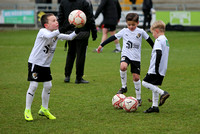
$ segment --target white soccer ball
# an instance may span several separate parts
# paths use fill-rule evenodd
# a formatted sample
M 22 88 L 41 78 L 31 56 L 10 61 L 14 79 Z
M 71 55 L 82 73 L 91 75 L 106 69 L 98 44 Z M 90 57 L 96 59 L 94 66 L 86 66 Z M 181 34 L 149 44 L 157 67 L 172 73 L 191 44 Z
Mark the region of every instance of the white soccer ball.
M 126 97 L 124 94 L 117 94 L 113 96 L 112 101 L 112 105 L 116 108 L 123 108 L 122 105 L 122 103 Z
M 84 12 L 80 10 L 74 10 L 69 14 L 68 19 L 69 23 L 74 25 L 75 27 L 80 28 L 84 26 L 86 22 L 86 16 Z
M 122 105 L 123 105 L 123 109 L 128 112 L 132 112 L 136 111 L 138 107 L 138 103 L 137 99 L 131 96 L 132 97 L 129 97 L 125 98 Z

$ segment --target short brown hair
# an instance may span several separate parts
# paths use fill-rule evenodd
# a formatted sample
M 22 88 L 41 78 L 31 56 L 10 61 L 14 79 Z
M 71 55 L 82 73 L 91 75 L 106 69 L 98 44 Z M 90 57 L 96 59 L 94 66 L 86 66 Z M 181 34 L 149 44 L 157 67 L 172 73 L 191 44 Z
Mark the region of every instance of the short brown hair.
M 42 27 L 46 28 L 45 27 L 44 24 L 47 23 L 48 23 L 48 17 L 50 16 L 54 16 L 54 14 L 52 13 L 48 13 L 44 14 L 41 18 L 41 23 Z
M 126 23 L 127 21 L 131 21 L 138 22 L 139 21 L 139 17 L 138 14 L 134 13 L 128 13 L 126 16 Z
M 153 30 L 158 28 L 161 32 L 165 32 L 165 26 L 166 26 L 164 22 L 161 20 L 157 20 L 159 21 L 155 21 L 152 25 L 151 27 L 151 31 L 153 31 Z

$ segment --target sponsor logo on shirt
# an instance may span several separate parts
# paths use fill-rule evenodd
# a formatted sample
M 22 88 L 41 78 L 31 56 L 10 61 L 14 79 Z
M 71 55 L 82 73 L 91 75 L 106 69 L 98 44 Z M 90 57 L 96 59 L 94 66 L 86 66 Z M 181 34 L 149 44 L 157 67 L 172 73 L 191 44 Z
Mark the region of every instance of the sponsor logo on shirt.
M 139 45 L 134 44 L 133 47 L 134 48 L 139 49 Z
M 50 45 L 44 46 L 45 49 L 42 51 L 45 52 L 46 55 L 49 51 L 50 47 Z

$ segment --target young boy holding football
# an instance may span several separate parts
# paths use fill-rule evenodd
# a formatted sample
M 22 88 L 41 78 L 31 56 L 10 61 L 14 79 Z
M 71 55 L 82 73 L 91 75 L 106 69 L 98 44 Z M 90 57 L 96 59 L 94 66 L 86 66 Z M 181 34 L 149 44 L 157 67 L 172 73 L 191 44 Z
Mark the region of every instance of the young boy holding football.
M 50 96 L 50 90 L 52 86 L 51 82 L 52 78 L 50 69 L 50 65 L 52 61 L 56 47 L 58 39 L 65 40 L 72 40 L 76 37 L 80 30 L 76 28 L 75 32 L 74 32 L 69 35 L 63 34 L 62 35 L 58 29 L 58 22 L 55 15 L 51 13 L 47 13 L 41 17 L 41 23 L 43 28 L 40 29 L 37 35 L 34 46 L 31 52 L 30 56 L 28 60 L 28 81 L 30 81 L 30 83 L 26 96 L 26 107 L 24 112 L 24 116 L 26 121 L 32 121 L 33 119 L 31 112 L 31 107 L 36 89 L 37 89 L 38 85 L 39 82 L 43 82 L 42 101 L 41 109 L 39 110 L 38 114 L 42 116 L 46 116 L 49 119 L 56 119 L 56 117 L 52 115 L 48 109 L 48 105 Z
M 162 21 L 155 21 L 151 27 L 151 31 L 155 39 L 155 43 L 153 47 L 151 57 L 150 64 L 148 72 L 142 82 L 142 85 L 147 88 L 151 90 L 152 90 L 152 102 L 153 102 L 151 107 L 145 111 L 143 112 L 146 113 L 159 112 L 158 104 L 159 96 L 160 94 L 160 101 L 159 106 L 162 106 L 165 102 L 165 101 L 170 95 L 168 92 L 164 91 L 157 86 L 160 85 L 161 85 L 163 80 L 166 73 L 168 61 L 169 49 L 169 44 L 167 39 L 165 35 L 165 23 Z
M 136 97 L 138 101 L 140 106 L 141 106 L 142 101 L 141 100 L 141 90 L 140 71 L 141 51 L 142 38 L 143 38 L 153 47 L 154 44 L 152 40 L 149 36 L 144 30 L 137 27 L 139 23 L 139 18 L 138 14 L 134 13 L 128 13 L 126 17 L 127 28 L 124 28 L 114 35 L 108 38 L 108 39 L 101 43 L 97 50 L 98 54 L 104 46 L 112 41 L 116 40 L 117 39 L 123 38 L 123 45 L 121 54 L 120 69 L 120 73 L 122 86 L 120 90 L 116 93 L 118 94 L 122 94 L 127 92 L 127 68 L 130 63 L 131 68 L 131 72 L 133 76 L 133 82 L 135 87 Z

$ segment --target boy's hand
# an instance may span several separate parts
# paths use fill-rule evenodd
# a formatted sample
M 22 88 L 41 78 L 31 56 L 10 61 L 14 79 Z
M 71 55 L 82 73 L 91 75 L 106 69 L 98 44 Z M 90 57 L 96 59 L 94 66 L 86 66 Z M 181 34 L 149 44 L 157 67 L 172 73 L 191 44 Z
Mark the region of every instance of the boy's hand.
M 64 27 L 65 26 L 59 27 L 59 31 L 60 33 L 64 33 L 71 29 L 72 28 L 74 28 L 74 25 L 73 24 L 69 24 L 67 25 Z
M 80 28 L 75 28 L 75 33 L 78 34 L 80 33 Z
M 103 47 L 101 45 L 97 48 L 97 52 L 100 53 Z

